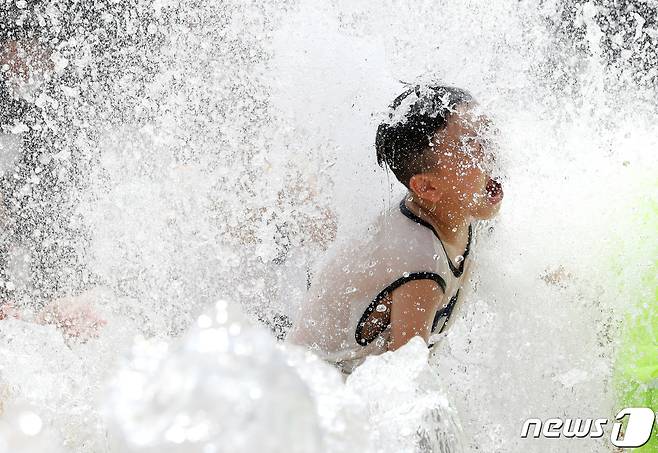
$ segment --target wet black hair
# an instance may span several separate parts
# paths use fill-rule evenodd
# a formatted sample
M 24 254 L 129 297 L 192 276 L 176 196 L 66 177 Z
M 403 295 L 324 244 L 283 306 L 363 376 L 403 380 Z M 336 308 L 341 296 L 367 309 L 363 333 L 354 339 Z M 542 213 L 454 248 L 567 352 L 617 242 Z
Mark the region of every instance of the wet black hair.
M 433 164 L 428 158 L 430 143 L 434 134 L 446 125 L 449 114 L 455 110 L 459 105 L 474 100 L 471 94 L 464 90 L 456 87 L 436 85 L 417 85 L 408 88 L 393 101 L 386 119 L 378 126 L 375 143 L 378 164 L 383 167 L 387 165 L 399 181 L 407 187 L 412 176 L 429 170 Z

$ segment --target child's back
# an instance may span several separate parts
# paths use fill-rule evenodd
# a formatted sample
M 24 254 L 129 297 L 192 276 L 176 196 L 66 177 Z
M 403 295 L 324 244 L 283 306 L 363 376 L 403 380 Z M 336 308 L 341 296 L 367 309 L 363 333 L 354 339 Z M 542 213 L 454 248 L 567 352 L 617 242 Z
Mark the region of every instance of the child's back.
M 302 308 L 298 319 L 288 336 L 289 341 L 307 346 L 329 362 L 337 363 L 343 371 L 348 373 L 368 355 L 379 354 L 387 350 L 390 337 L 390 295 L 397 288 L 412 280 L 433 280 L 441 288 L 442 296 L 431 330 L 434 335 L 442 330 L 449 314 L 457 300 L 457 295 L 469 265 L 470 240 L 465 251 L 451 253 L 450 245 L 445 248 L 435 231 L 406 207 L 403 200 L 375 218 L 362 237 L 355 237 L 333 248 L 318 268 L 309 291 L 308 301 Z

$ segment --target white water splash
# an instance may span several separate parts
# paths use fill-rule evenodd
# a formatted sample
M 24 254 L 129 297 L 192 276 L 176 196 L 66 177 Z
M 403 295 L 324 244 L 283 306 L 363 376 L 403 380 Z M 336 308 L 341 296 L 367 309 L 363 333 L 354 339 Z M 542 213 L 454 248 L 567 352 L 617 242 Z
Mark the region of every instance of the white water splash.
M 649 20 L 633 22 L 629 39 L 623 24 L 603 30 L 597 18 L 614 13 L 606 2 L 466 2 L 350 1 L 247 2 L 237 1 L 179 3 L 167 1 L 118 3 L 56 45 L 59 74 L 44 96 L 38 130 L 14 122 L 15 132 L 44 134 L 47 139 L 35 169 L 17 173 L 17 198 L 39 224 L 11 248 L 23 264 L 2 286 L 23 306 L 38 306 L 41 299 L 102 288 L 92 299 L 109 321 L 99 340 L 67 345 L 53 328 L 9 320 L 0 321 L 0 375 L 5 403 L 27 401 L 67 452 L 147 451 L 180 451 L 181 426 L 190 427 L 180 408 L 202 409 L 222 433 L 196 430 L 193 438 L 232 439 L 216 448 L 244 447 L 244 451 L 304 446 L 310 451 L 379 451 L 416 436 L 412 426 L 428 428 L 423 413 L 409 406 L 416 385 L 431 394 L 420 402 L 456 405 L 465 451 L 608 452 L 605 440 L 583 440 L 576 445 L 552 439 L 521 440 L 518 432 L 527 417 L 608 417 L 616 407 L 608 384 L 618 316 L 627 302 L 612 283 L 605 259 L 617 246 L 611 238 L 628 235 L 619 214 L 625 204 L 643 194 L 637 180 L 655 173 L 655 64 L 642 49 L 643 36 L 657 32 Z M 405 84 L 427 76 L 471 91 L 501 130 L 501 159 L 507 171 L 506 200 L 494 230 L 481 237 L 474 289 L 457 322 L 429 359 L 445 393 L 434 388 L 417 345 L 371 360 L 344 386 L 336 373 L 297 351 L 281 352 L 263 331 L 246 329 L 230 344 L 258 346 L 253 356 L 232 356 L 217 342 L 199 340 L 201 327 L 165 351 L 147 346 L 170 344 L 169 336 L 186 332 L 204 309 L 223 296 L 245 310 L 249 319 L 275 323 L 277 314 L 293 314 L 303 298 L 308 268 L 337 235 L 347 235 L 398 197 L 399 188 L 374 164 L 374 129 Z M 245 393 L 214 394 L 213 382 L 249 382 L 260 389 L 268 409 L 248 423 L 222 404 Z M 104 385 L 137 332 L 147 337 L 121 371 L 109 403 L 113 446 L 106 443 L 106 424 L 98 412 Z M 51 5 L 43 19 L 56 35 L 65 15 Z M 634 283 L 633 268 L 644 256 L 639 249 L 621 278 Z M 2 157 L 2 172 L 13 179 L 14 152 Z M 2 430 L 16 433 L 9 408 Z M 394 427 L 407 430 L 401 436 L 383 414 L 399 414 Z M 291 432 L 292 420 L 308 428 L 303 435 Z M 205 359 L 230 357 L 223 369 Z M 12 443 L 12 453 L 29 444 L 22 437 Z M 62 191 L 41 189 L 50 177 Z M 274 403 L 284 405 L 290 418 L 281 418 Z M 410 407 L 407 418 L 395 410 Z M 400 377 L 397 370 L 417 371 Z M 448 437 L 459 429 L 440 431 Z

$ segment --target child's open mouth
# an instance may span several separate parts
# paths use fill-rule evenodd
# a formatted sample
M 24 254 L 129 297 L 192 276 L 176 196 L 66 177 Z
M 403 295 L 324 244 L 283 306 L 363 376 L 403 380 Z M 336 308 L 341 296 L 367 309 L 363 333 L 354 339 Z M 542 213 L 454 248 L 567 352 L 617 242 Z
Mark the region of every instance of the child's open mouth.
M 492 204 L 496 204 L 500 202 L 503 198 L 503 192 L 502 185 L 497 181 L 491 178 L 489 178 L 486 185 L 486 190 L 489 202 Z

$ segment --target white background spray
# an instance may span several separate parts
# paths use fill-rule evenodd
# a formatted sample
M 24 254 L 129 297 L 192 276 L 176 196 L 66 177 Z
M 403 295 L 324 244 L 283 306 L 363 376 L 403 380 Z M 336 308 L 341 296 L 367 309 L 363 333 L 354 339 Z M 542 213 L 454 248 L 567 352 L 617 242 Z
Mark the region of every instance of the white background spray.
M 460 414 L 468 451 L 610 451 L 605 441 L 583 440 L 577 445 L 556 439 L 522 440 L 518 434 L 527 417 L 610 417 L 616 412 L 609 382 L 620 311 L 627 305 L 606 263 L 620 241 L 634 234 L 622 217 L 628 204 L 644 195 L 641 182 L 649 176 L 658 135 L 653 129 L 655 114 L 652 63 L 639 47 L 656 31 L 636 18 L 614 30 L 602 30 L 596 18 L 609 13 L 607 5 L 501 2 L 318 1 L 193 3 L 183 5 L 167 1 L 124 5 L 126 14 L 110 9 L 98 28 L 80 29 L 58 49 L 79 89 L 56 87 L 49 95 L 72 108 L 45 108 L 44 117 L 66 150 L 50 164 L 78 171 L 83 181 L 70 187 L 71 218 L 85 233 L 77 237 L 81 271 L 68 273 L 65 288 L 92 289 L 85 297 L 99 306 L 109 323 L 98 340 L 68 348 L 53 329 L 12 321 L 2 325 L 2 384 L 8 400 L 28 401 L 49 422 L 70 451 L 105 451 L 104 424 L 98 410 L 105 380 L 114 374 L 119 352 L 127 350 L 135 333 L 162 338 L 185 332 L 199 312 L 222 297 L 241 307 L 251 319 L 273 323 L 277 313 L 293 314 L 303 298 L 308 268 L 336 236 L 345 236 L 399 198 L 400 186 L 374 163 L 374 131 L 389 102 L 404 89 L 400 82 L 434 79 L 470 90 L 501 129 L 500 160 L 506 175 L 504 205 L 499 219 L 481 231 L 473 291 L 453 329 L 433 352 L 431 363 Z M 618 35 L 619 56 L 610 61 L 601 40 L 604 33 Z M 621 279 L 633 284 L 633 266 L 645 259 L 640 244 Z M 118 38 L 107 47 L 96 32 L 112 22 Z M 47 17 L 52 28 L 58 13 L 51 9 Z M 30 281 L 21 282 L 23 294 L 30 294 Z

